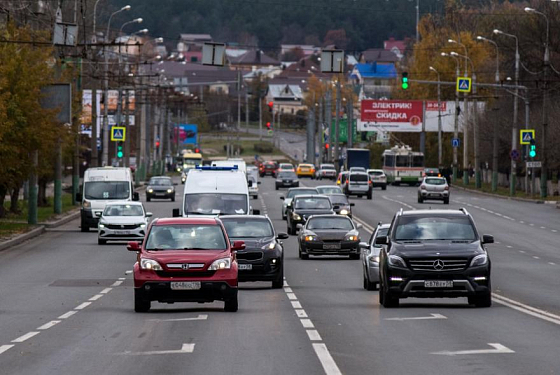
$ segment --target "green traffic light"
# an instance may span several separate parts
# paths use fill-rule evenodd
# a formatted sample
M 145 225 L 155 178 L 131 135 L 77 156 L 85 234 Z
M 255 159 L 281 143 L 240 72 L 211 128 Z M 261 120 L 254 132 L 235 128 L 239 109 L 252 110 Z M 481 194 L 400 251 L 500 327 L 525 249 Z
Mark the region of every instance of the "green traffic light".
M 409 86 L 407 81 L 403 80 L 402 85 L 402 89 L 406 90 L 406 88 L 407 90 Z
M 536 146 L 533 146 L 532 144 L 529 154 L 529 156 L 532 158 L 536 157 Z
M 118 151 L 117 154 L 118 158 L 122 158 L 123 156 L 123 152 L 122 151 Z

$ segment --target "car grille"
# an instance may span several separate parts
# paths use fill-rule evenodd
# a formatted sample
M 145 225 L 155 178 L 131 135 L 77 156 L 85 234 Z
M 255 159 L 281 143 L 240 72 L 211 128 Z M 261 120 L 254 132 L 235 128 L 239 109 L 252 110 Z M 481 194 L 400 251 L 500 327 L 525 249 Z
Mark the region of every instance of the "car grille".
M 238 259 L 243 260 L 247 260 L 251 261 L 260 260 L 263 258 L 263 252 L 256 252 L 240 253 L 238 252 L 236 256 Z
M 156 274 L 160 277 L 170 278 L 175 277 L 179 278 L 188 277 L 210 277 L 214 275 L 216 271 L 184 271 L 180 270 L 182 271 L 156 271 Z
M 451 259 L 408 259 L 408 263 L 413 270 L 420 271 L 432 271 L 436 272 L 447 271 L 453 271 L 462 270 L 466 268 L 468 263 L 468 259 L 464 258 L 455 258 Z
M 134 229 L 138 228 L 138 225 L 136 224 L 127 224 L 123 225 L 117 224 L 108 224 L 107 223 L 106 228 L 116 230 Z

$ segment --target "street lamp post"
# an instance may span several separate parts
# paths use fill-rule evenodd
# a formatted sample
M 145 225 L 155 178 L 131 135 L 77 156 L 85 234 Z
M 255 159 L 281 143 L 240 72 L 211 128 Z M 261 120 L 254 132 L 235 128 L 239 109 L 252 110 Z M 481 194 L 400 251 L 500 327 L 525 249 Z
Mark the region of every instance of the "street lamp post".
M 438 166 L 440 170 L 443 168 L 442 159 L 442 134 L 441 111 L 441 84 L 440 75 L 439 73 L 434 67 L 430 66 L 429 69 L 436 73 L 438 78 L 437 92 L 438 98 Z
M 516 170 L 517 166 L 516 161 L 513 154 L 517 149 L 518 117 L 518 104 L 519 92 L 517 87 L 515 88 L 514 103 L 513 123 L 512 130 L 512 149 L 511 162 L 510 185 L 510 194 L 511 196 L 515 195 L 516 187 Z M 497 29 L 494 29 L 493 33 L 499 35 L 503 35 L 515 39 L 516 44 L 515 61 L 515 85 L 518 86 L 519 84 L 519 67 L 520 63 L 519 46 L 519 42 L 518 37 L 512 34 L 506 33 Z
M 497 191 L 498 176 L 498 150 L 497 121 L 494 121 L 493 126 L 493 140 L 492 163 L 492 191 L 495 192 Z M 477 36 L 477 40 L 483 41 L 494 45 L 496 49 L 496 66 L 495 81 L 497 85 L 500 81 L 499 66 L 499 48 L 496 42 L 482 36 Z M 496 99 L 497 97 L 497 87 L 496 89 Z
M 548 192 L 547 185 L 547 176 L 548 172 L 546 147 L 548 122 L 548 78 L 550 65 L 549 42 L 549 34 L 550 26 L 548 17 L 543 13 L 531 8 L 527 7 L 524 10 L 529 13 L 537 14 L 544 17 L 546 21 L 546 37 L 544 59 L 543 79 L 544 83 L 543 92 L 543 120 L 542 143 L 541 147 L 542 153 L 541 182 L 541 197 L 545 198 Z
M 455 91 L 455 102 L 454 135 L 454 139 L 458 139 L 458 123 L 459 109 L 458 111 L 459 105 L 459 95 L 457 91 Z M 457 178 L 458 160 L 458 147 L 453 147 L 453 173 L 452 182 L 456 182 Z M 456 64 L 456 77 L 458 77 L 460 73 L 460 64 L 458 58 L 442 51 L 441 56 L 446 57 L 450 57 L 454 59 Z
M 103 130 L 103 165 L 106 166 L 109 164 L 109 135 L 108 112 L 108 94 L 109 90 L 108 71 L 108 64 L 109 62 L 107 49 L 105 49 L 104 54 L 104 60 L 105 64 L 104 68 L 105 72 L 104 77 L 104 107 Z M 109 18 L 107 27 L 107 31 L 105 35 L 105 46 L 109 40 L 109 34 L 111 21 L 113 16 L 121 12 L 130 10 L 132 6 L 127 5 L 112 13 Z

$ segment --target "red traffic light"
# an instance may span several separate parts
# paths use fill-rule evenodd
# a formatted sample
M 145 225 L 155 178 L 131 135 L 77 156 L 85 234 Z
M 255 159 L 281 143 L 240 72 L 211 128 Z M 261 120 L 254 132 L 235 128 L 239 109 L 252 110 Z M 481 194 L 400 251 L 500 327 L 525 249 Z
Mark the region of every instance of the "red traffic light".
M 200 153 L 200 149 L 199 148 L 195 148 L 194 152 L 195 150 L 195 153 Z
M 328 143 L 325 144 L 325 149 L 329 150 L 328 149 L 330 148 L 330 144 Z
M 273 101 L 269 101 L 271 102 L 268 102 L 268 105 L 271 109 L 274 105 L 274 102 Z
M 156 141 L 155 145 L 158 149 L 160 146 L 160 142 L 158 141 Z
M 269 130 L 271 127 L 271 123 L 269 122 L 267 122 L 266 125 Z

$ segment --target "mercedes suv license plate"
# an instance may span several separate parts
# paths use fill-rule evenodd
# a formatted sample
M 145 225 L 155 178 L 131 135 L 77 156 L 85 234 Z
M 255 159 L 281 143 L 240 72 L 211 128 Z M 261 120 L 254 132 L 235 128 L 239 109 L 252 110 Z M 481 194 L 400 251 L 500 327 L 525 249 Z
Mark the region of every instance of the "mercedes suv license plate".
M 238 269 L 241 270 L 252 270 L 252 264 L 238 264 Z
M 453 288 L 453 281 L 451 280 L 436 280 L 432 281 L 425 281 L 424 285 L 426 289 L 427 288 Z
M 198 282 L 171 282 L 171 289 L 174 290 L 197 290 L 201 289 L 201 284 L 198 280 Z
M 341 245 L 339 244 L 324 244 L 323 247 L 324 250 L 329 250 L 340 249 L 341 247 Z

